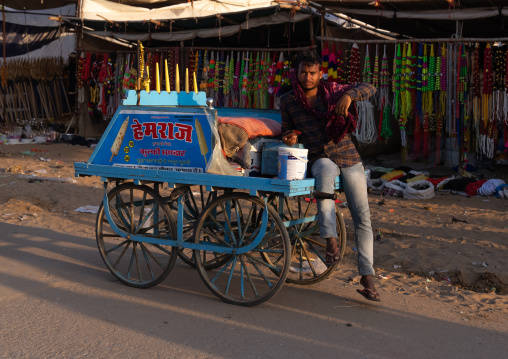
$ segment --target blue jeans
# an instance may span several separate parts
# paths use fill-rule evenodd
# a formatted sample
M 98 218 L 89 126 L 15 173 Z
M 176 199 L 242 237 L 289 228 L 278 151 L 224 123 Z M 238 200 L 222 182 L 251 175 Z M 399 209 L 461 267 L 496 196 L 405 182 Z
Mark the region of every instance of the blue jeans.
M 322 158 L 315 161 L 312 166 L 311 170 L 316 182 L 315 189 L 322 192 L 329 193 L 334 193 L 335 178 L 340 175 L 341 177 L 342 185 L 355 228 L 355 240 L 358 253 L 358 267 L 360 275 L 374 275 L 373 260 L 373 234 L 371 225 L 367 189 L 367 180 L 363 164 L 359 163 L 353 166 L 349 167 L 340 168 L 331 160 L 327 158 Z M 329 199 L 318 199 L 317 204 L 321 238 L 337 238 L 335 205 L 333 200 Z

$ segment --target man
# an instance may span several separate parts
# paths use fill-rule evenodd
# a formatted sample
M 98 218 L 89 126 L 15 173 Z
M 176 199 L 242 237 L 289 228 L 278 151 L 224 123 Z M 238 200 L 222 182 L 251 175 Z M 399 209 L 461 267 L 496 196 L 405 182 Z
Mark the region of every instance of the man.
M 290 147 L 300 141 L 309 151 L 309 167 L 316 182 L 316 191 L 333 194 L 336 175 L 340 175 L 343 187 L 355 227 L 355 238 L 358 251 L 358 265 L 361 278 L 360 282 L 364 289 L 356 291 L 369 300 L 379 301 L 380 297 L 375 288 L 373 280 L 374 271 L 373 264 L 373 236 L 370 219 L 365 170 L 360 157 L 350 137 L 350 133 L 356 129 L 357 112 L 353 101 L 362 101 L 373 95 L 377 91 L 371 84 L 343 85 L 322 81 L 321 58 L 313 51 L 306 51 L 298 56 L 296 68 L 291 71 L 293 90 L 281 97 L 280 106 L 282 121 L 282 141 Z M 326 239 L 326 264 L 331 265 L 341 261 L 336 228 L 335 206 L 333 199 L 317 199 L 318 215 L 321 238 Z

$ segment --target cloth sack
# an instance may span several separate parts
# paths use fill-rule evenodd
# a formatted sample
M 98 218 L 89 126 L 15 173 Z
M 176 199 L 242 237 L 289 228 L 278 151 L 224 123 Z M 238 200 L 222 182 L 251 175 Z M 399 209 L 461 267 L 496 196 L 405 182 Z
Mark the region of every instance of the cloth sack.
M 430 182 L 425 180 L 421 180 L 408 183 L 403 192 L 403 197 L 406 199 L 418 199 L 416 200 L 430 199 L 434 197 L 435 193 L 434 185 Z
M 372 191 L 372 193 L 377 194 L 381 194 L 383 191 L 385 186 L 384 185 L 385 182 L 388 182 L 384 179 L 379 178 L 377 179 L 370 179 L 367 181 L 367 185 Z
M 496 197 L 504 199 L 508 199 L 508 185 L 506 184 L 502 184 L 496 188 Z
M 383 194 L 384 196 L 395 197 L 403 197 L 403 194 L 404 190 L 407 186 L 407 184 L 398 180 L 394 180 L 392 181 L 388 181 L 384 183 L 385 189 L 384 187 Z

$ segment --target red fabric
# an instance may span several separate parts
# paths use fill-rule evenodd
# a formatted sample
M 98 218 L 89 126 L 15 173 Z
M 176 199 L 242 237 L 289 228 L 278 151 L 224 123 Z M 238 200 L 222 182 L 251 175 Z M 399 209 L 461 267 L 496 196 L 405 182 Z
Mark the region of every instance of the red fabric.
M 389 181 L 392 182 L 390 181 L 396 180 L 400 178 L 405 176 L 405 174 L 400 174 L 402 175 L 396 176 L 395 177 L 390 179 Z
M 271 137 L 281 135 L 281 124 L 274 120 L 266 118 L 238 117 L 218 117 L 218 123 L 227 123 L 242 128 L 248 135 L 250 140 L 259 136 L 267 136 Z
M 448 178 L 449 177 L 443 177 L 441 178 L 427 178 L 426 180 L 432 183 L 433 184 L 436 189 L 437 187 L 437 185 L 444 180 Z
M 468 184 L 465 191 L 466 192 L 468 196 L 472 197 L 477 195 L 477 190 L 488 180 L 478 180 L 480 181 L 473 182 Z

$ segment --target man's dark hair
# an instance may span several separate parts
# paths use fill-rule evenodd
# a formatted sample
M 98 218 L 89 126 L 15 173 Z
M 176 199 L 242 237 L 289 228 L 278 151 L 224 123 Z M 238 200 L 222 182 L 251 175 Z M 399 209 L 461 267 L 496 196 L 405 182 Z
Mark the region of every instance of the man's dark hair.
M 321 57 L 317 54 L 315 50 L 306 50 L 298 55 L 298 56 L 295 63 L 295 68 L 298 69 L 301 63 L 302 64 L 307 66 L 311 66 L 317 64 L 321 67 L 322 61 Z

